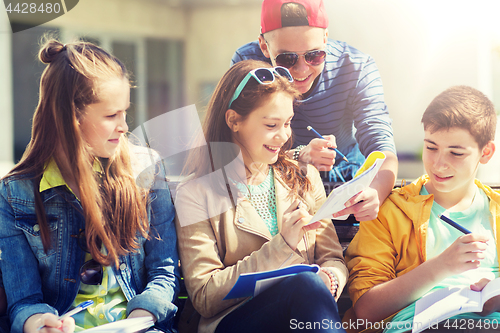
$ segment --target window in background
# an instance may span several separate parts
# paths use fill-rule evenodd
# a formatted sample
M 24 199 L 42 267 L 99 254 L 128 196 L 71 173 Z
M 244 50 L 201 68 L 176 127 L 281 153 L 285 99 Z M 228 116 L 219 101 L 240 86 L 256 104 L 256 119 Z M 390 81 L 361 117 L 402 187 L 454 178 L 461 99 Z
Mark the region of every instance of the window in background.
M 40 77 L 45 67 L 38 59 L 39 43 L 44 33 L 53 32 L 56 36 L 60 31 L 56 28 L 34 27 L 31 25 L 17 23 L 13 25 L 27 29 L 16 33 L 12 34 L 12 64 L 13 76 L 14 140 L 14 162 L 17 163 L 20 159 L 31 137 L 31 130 L 33 114 L 38 104 Z
M 147 85 L 148 119 L 151 119 L 162 114 L 185 106 L 183 70 L 184 46 L 183 41 L 175 41 L 159 39 L 146 39 Z
M 112 52 L 114 56 L 115 56 L 123 62 L 130 74 L 130 80 L 133 87 L 137 86 L 137 79 L 136 74 L 137 70 L 136 61 L 137 57 L 136 56 L 136 45 L 133 43 L 129 43 L 117 41 L 112 42 Z M 130 92 L 130 106 L 127 112 L 127 121 L 128 125 L 131 130 L 138 126 L 137 107 L 137 89 L 133 88 Z

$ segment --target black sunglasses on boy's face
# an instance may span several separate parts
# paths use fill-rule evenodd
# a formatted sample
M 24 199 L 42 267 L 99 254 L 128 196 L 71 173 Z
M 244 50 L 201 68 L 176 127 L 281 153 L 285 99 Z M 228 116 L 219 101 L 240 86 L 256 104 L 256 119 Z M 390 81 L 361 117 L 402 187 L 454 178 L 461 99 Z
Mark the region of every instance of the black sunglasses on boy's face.
M 325 60 L 326 56 L 326 51 L 322 50 L 314 50 L 308 51 L 300 54 L 293 52 L 286 52 L 278 54 L 274 59 L 277 65 L 282 67 L 289 68 L 293 67 L 297 62 L 300 56 L 303 56 L 306 63 L 310 65 L 315 66 L 322 64 Z
M 315 66 L 322 64 L 326 58 L 326 51 L 322 50 L 310 50 L 312 51 L 307 51 L 300 54 L 295 52 L 284 52 L 277 55 L 274 59 L 277 66 L 281 66 L 289 69 L 295 65 L 300 57 L 303 56 L 306 63 L 310 65 Z M 269 43 L 264 39 L 265 42 L 269 50 Z

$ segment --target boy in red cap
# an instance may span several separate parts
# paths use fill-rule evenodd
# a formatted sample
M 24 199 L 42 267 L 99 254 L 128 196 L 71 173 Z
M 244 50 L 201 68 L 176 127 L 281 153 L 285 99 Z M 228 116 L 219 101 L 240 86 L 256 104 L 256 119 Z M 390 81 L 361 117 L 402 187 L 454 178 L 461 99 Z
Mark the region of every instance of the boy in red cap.
M 264 0 L 262 4 L 261 19 L 261 33 L 258 40 L 240 47 L 233 56 L 231 64 L 247 59 L 256 59 L 265 61 L 275 66 L 282 66 L 288 68 L 294 79 L 295 85 L 302 95 L 300 102 L 294 108 L 295 115 L 292 121 L 295 148 L 288 152 L 291 158 L 315 165 L 320 170 L 330 170 L 326 181 L 346 181 L 352 178 L 369 153 L 376 150 L 384 152 L 387 157 L 371 187 L 352 198 L 345 209 L 333 217 L 352 213 L 359 222 L 376 218 L 380 205 L 391 191 L 396 177 L 398 164 L 390 119 L 385 102 L 381 79 L 374 60 L 369 56 L 342 42 L 328 39 L 328 20 L 322 0 Z M 306 129 L 311 126 L 324 136 L 325 140 L 316 138 L 313 133 Z M 346 156 L 348 161 L 336 157 L 335 151 L 331 147 L 336 148 Z

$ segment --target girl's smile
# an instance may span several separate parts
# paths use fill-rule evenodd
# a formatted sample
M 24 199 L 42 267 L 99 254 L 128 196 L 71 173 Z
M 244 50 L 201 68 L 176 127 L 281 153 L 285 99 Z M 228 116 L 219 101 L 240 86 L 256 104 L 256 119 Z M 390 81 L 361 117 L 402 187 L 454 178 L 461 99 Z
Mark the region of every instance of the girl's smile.
M 293 98 L 288 94 L 282 92 L 271 95 L 268 99 L 264 101 L 244 119 L 233 110 L 228 110 L 227 122 L 233 133 L 233 142 L 239 146 L 242 152 L 244 161 L 247 167 L 252 166 L 252 170 L 261 168 L 265 170 L 267 166 L 276 162 L 278 158 L 278 154 L 282 146 L 287 142 L 291 135 L 290 123 L 293 116 Z
M 280 148 L 282 147 L 280 146 L 273 147 L 266 145 L 263 146 L 268 149 L 270 151 L 277 154 L 278 153 Z

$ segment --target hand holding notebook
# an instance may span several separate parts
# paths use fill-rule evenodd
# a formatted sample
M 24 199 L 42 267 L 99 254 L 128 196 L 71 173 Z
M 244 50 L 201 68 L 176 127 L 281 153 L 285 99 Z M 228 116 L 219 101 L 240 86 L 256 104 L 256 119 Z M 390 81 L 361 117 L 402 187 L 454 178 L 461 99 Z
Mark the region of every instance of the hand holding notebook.
M 346 202 L 358 193 L 366 189 L 370 185 L 386 158 L 385 154 L 376 150 L 370 154 L 358 171 L 353 179 L 332 190 L 326 200 L 313 217 L 309 223 L 310 224 L 325 218 L 332 218 L 332 214 L 336 213 L 344 209 Z M 347 219 L 348 215 L 343 215 L 345 216 L 336 217 L 336 219 L 341 220 Z

